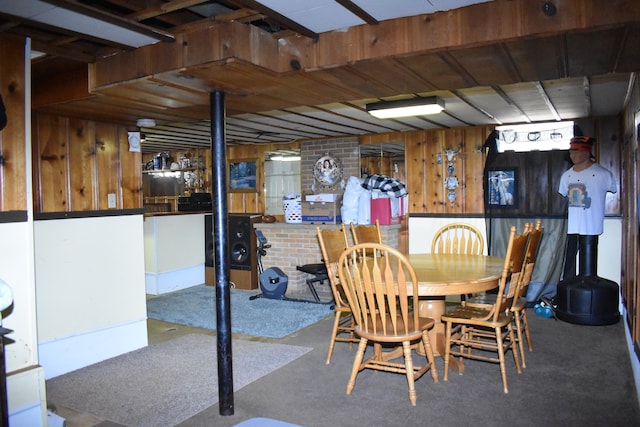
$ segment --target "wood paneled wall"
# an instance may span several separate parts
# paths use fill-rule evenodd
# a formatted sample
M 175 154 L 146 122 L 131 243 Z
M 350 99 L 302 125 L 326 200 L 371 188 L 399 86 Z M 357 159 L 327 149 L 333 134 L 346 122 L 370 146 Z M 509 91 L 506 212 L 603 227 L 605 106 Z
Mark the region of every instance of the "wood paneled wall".
M 25 50 L 25 40 L 2 36 L 0 40 L 0 67 L 0 90 L 6 110 L 8 120 L 6 126 L 0 133 L 0 212 L 17 211 L 27 211 L 25 128 L 25 70 L 24 66 Z M 3 60 L 10 57 L 10 60 Z
M 482 181 L 485 155 L 482 147 L 493 128 L 486 126 L 475 127 L 390 133 L 362 136 L 359 141 L 363 144 L 375 144 L 387 142 L 405 142 L 405 152 L 406 185 L 409 193 L 409 214 L 482 214 L 484 210 Z M 445 185 L 445 179 L 449 174 L 447 170 L 448 162 L 447 149 L 456 153 L 452 160 L 455 168 L 454 176 L 458 179 L 458 186 L 455 190 L 456 198 L 452 204 L 447 197 L 448 191 Z
M 134 209 L 142 207 L 141 153 L 129 151 L 127 129 L 118 125 L 44 114 L 35 114 L 33 120 L 32 127 L 33 131 L 32 144 L 34 183 L 34 211 L 40 213 L 90 211 L 113 209 Z M 109 209 L 108 202 L 108 194 L 115 194 L 116 206 Z
M 638 198 L 640 191 L 640 168 L 638 164 L 638 149 L 640 137 L 640 88 L 636 80 L 624 119 L 624 135 L 621 145 L 622 156 L 621 169 L 623 179 L 621 183 L 621 199 L 623 219 L 622 240 L 622 267 L 621 278 L 622 300 L 627 312 L 626 321 L 630 331 L 634 349 L 638 358 L 640 358 L 640 286 L 639 282 L 640 274 L 640 206 Z

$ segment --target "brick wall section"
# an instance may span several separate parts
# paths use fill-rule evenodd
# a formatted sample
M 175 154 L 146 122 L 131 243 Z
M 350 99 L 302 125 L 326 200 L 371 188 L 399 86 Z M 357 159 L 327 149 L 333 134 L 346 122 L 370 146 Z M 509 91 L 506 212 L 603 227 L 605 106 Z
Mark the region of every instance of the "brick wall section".
M 348 138 L 339 138 L 324 140 L 315 140 L 302 143 L 300 148 L 301 162 L 301 190 L 304 192 L 311 192 L 314 181 L 313 169 L 318 159 L 329 154 L 340 160 L 343 167 L 343 176 L 345 185 L 350 176 L 360 177 L 359 142 L 357 137 L 352 137 Z M 317 188 L 316 192 L 337 192 L 342 193 L 343 191 L 339 185 L 335 191 L 328 189 L 321 190 Z
M 262 258 L 264 268 L 279 267 L 288 277 L 288 287 L 294 289 L 301 287 L 306 287 L 306 279 L 310 276 L 295 269 L 299 265 L 320 263 L 322 259 L 320 247 L 317 238 L 316 224 L 291 224 L 279 223 L 259 223 L 254 226 L 261 230 L 271 246 L 267 251 L 267 255 Z M 381 227 L 381 232 L 384 243 L 398 249 L 400 225 L 390 225 Z M 332 225 L 322 224 L 321 228 L 339 228 L 341 225 Z M 352 245 L 352 240 L 348 226 L 347 227 L 349 240 Z

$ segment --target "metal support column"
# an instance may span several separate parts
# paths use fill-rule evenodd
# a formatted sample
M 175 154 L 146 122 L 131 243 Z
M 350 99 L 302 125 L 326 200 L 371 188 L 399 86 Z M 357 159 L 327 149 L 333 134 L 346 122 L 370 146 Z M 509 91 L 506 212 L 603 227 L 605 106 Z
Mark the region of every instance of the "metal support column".
M 213 208 L 212 216 L 214 235 L 214 245 L 216 281 L 217 347 L 219 410 L 220 415 L 234 415 L 231 320 L 230 305 L 230 264 L 228 250 L 228 221 L 226 164 L 225 123 L 225 101 L 224 92 L 216 91 L 210 96 L 212 174 Z

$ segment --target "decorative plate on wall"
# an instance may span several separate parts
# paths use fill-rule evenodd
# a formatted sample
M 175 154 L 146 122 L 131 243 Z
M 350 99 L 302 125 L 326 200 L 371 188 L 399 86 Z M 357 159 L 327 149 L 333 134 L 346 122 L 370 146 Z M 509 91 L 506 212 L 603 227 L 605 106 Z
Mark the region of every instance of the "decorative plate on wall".
M 343 167 L 339 159 L 329 154 L 327 154 L 319 158 L 316 162 L 314 168 L 314 178 L 321 186 L 328 187 L 332 187 L 338 184 L 340 184 L 343 178 Z

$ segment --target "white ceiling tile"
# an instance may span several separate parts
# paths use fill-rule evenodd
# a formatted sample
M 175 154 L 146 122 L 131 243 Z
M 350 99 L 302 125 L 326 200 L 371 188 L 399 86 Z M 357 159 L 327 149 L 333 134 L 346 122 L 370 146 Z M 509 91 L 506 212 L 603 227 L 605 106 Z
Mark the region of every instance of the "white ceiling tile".
M 259 0 L 260 3 L 284 16 L 317 33 L 327 32 L 364 24 L 365 22 L 333 0 Z M 486 2 L 490 0 L 356 0 L 352 2 L 375 18 L 380 21 L 402 17 L 433 13 L 439 11 L 449 10 L 474 4 Z

